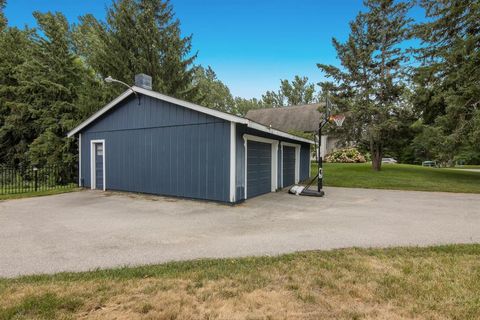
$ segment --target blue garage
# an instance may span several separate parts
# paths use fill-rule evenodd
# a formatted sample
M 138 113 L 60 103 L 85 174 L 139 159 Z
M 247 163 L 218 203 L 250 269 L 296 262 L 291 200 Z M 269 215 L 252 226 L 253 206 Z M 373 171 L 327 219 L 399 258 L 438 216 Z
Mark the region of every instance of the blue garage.
M 283 132 L 248 119 L 201 106 L 164 95 L 141 86 L 133 86 L 70 132 L 69 137 L 78 136 L 79 146 L 79 185 L 90 189 L 127 191 L 235 203 L 297 183 L 309 177 L 310 146 L 312 141 Z

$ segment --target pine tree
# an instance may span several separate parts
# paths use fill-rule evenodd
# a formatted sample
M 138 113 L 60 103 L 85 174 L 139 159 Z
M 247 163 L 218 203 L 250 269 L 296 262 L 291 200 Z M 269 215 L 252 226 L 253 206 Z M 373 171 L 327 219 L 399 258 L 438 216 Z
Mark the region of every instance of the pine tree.
M 6 28 L 7 24 L 7 20 L 4 14 L 4 9 L 6 5 L 6 0 L 0 0 L 0 32 L 1 32 Z
M 416 35 L 423 41 L 420 49 L 416 50 L 417 58 L 421 65 L 415 70 L 414 81 L 416 96 L 414 101 L 415 107 L 422 115 L 422 132 L 415 140 L 414 144 L 418 153 L 425 157 L 432 157 L 447 165 L 452 165 L 455 159 L 473 160 L 480 161 L 480 142 L 478 126 L 480 114 L 480 5 L 479 1 L 459 0 L 423 0 L 421 4 L 425 10 L 428 20 L 416 26 Z
M 18 84 L 15 88 L 17 109 L 12 110 L 13 115 L 25 115 L 20 124 L 25 132 L 25 143 L 29 146 L 26 154 L 28 162 L 35 165 L 61 165 L 65 170 L 72 167 L 76 161 L 74 141 L 66 138 L 66 134 L 78 121 L 78 113 L 75 103 L 78 98 L 78 89 L 82 82 L 83 71 L 81 61 L 69 50 L 71 46 L 69 24 L 62 14 L 43 13 L 35 12 L 34 16 L 37 22 L 40 33 L 34 33 L 31 38 L 32 45 L 27 59 L 17 67 L 16 76 Z
M 191 36 L 181 37 L 180 22 L 174 16 L 173 8 L 168 1 L 156 0 L 119 0 L 113 2 L 107 13 L 106 23 L 98 22 L 91 14 L 80 18 L 81 23 L 76 28 L 76 48 L 78 53 L 85 57 L 88 64 L 102 77 L 111 76 L 127 83 L 132 83 L 135 74 L 145 73 L 153 76 L 153 89 L 169 95 L 190 100 L 194 99 L 196 95 L 192 82 L 194 70 L 191 66 L 197 54 L 190 56 L 191 46 Z M 123 88 L 114 90 L 113 95 L 118 94 Z
M 0 131 L 0 164 L 5 164 L 14 166 L 26 162 L 26 153 L 32 136 L 31 132 L 33 129 L 30 123 L 32 119 L 31 114 L 27 106 L 17 99 L 18 93 L 16 89 L 19 84 L 17 77 L 18 67 L 24 63 L 28 59 L 31 52 L 31 39 L 30 41 L 31 30 L 20 30 L 16 28 L 7 28 L 2 32 L 0 32 Z
M 348 120 L 346 126 L 352 140 L 368 145 L 372 156 L 372 168 L 377 171 L 381 169 L 381 162 L 384 151 L 391 145 L 396 138 L 398 131 L 404 127 L 406 119 L 409 119 L 409 111 L 403 98 L 405 90 L 405 63 L 408 57 L 401 45 L 409 36 L 409 25 L 410 21 L 407 17 L 407 13 L 412 4 L 387 0 L 366 0 L 364 4 L 368 11 L 364 13 L 359 13 L 354 21 L 350 23 L 351 34 L 345 44 L 333 39 L 333 43 L 341 63 L 342 68 L 321 64 L 317 66 L 329 77 L 333 78 L 334 83 L 323 83 L 323 90 L 330 90 L 334 101 L 344 112 L 348 112 Z

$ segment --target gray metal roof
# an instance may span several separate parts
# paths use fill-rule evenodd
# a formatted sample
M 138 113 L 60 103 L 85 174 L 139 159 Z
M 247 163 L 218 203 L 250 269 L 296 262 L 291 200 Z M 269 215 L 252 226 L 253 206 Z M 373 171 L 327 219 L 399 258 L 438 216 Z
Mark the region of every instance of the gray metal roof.
M 258 109 L 247 111 L 246 118 L 251 120 L 273 128 L 287 132 L 295 131 L 312 132 L 318 130 L 319 123 L 321 120 L 322 115 L 318 108 L 323 109 L 324 103 L 318 103 L 314 104 L 302 105 L 296 106 L 280 107 L 264 109 Z

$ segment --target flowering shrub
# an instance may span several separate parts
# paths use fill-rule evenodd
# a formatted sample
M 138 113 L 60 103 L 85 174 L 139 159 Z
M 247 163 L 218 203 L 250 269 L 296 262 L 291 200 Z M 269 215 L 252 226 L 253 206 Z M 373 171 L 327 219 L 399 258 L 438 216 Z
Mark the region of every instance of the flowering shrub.
M 366 162 L 366 160 L 364 156 L 355 148 L 343 148 L 345 149 L 340 149 L 332 151 L 332 152 L 325 157 L 325 161 L 327 162 L 340 163 L 362 163 Z

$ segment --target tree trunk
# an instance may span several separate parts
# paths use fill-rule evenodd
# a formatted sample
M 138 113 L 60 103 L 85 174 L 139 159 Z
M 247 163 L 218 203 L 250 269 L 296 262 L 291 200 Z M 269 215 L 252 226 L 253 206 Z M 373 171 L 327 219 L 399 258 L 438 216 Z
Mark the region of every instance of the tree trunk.
M 370 145 L 370 149 L 372 158 L 372 169 L 375 171 L 380 171 L 381 169 L 383 152 L 381 144 L 371 141 Z

